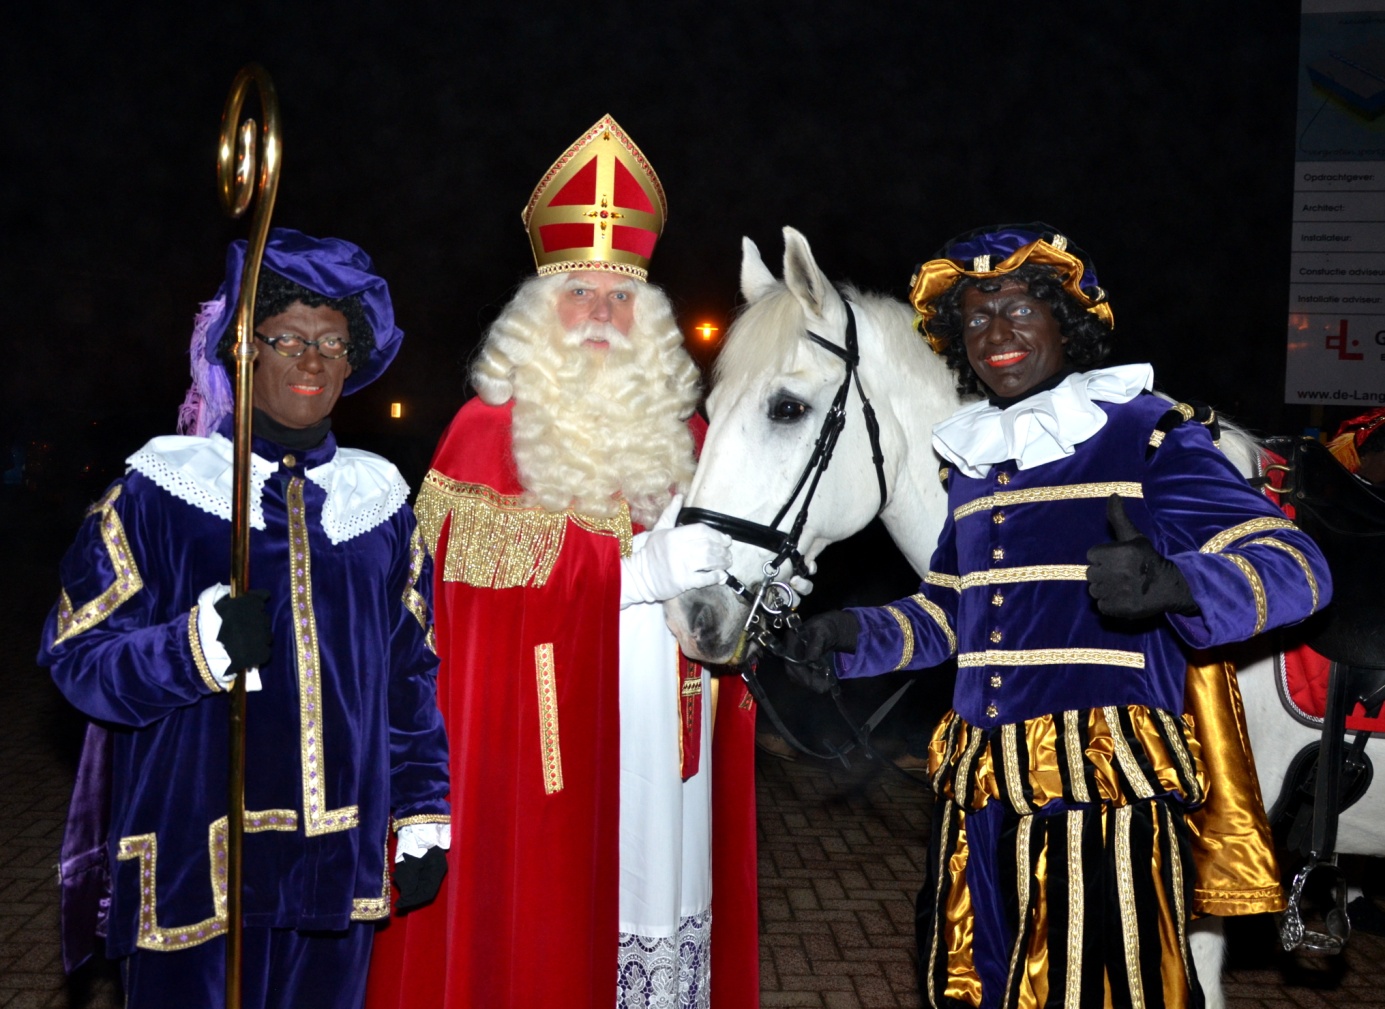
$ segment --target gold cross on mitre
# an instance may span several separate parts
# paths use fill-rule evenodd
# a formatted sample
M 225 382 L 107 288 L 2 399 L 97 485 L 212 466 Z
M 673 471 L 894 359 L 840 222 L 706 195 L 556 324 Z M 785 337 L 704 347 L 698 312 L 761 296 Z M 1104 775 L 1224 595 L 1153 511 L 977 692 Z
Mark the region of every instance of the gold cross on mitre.
M 522 213 L 539 275 L 590 269 L 612 270 L 645 281 L 648 264 L 666 219 L 667 205 L 661 182 L 641 151 L 608 114 L 596 123 L 566 150 L 541 179 Z

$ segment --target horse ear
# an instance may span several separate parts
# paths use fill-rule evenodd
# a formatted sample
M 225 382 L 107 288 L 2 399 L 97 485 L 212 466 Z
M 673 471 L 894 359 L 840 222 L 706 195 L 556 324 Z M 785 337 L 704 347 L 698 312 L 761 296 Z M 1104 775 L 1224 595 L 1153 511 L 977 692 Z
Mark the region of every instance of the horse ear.
M 749 237 L 742 237 L 742 259 L 740 279 L 742 297 L 749 303 L 756 301 L 770 292 L 778 284 L 777 280 L 765 265 L 756 245 Z
M 808 242 L 802 234 L 792 227 L 785 227 L 783 231 L 785 242 L 784 265 L 784 282 L 811 317 L 822 318 L 827 301 L 833 290 L 829 281 L 817 265 Z

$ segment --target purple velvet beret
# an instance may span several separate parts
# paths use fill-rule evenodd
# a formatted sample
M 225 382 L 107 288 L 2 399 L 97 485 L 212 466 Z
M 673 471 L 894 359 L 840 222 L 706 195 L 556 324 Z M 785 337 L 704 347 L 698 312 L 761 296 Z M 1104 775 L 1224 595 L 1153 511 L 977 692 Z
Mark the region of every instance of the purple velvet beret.
M 394 313 L 386 281 L 373 271 L 371 258 L 355 244 L 341 239 L 317 239 L 291 229 L 272 228 L 267 239 L 262 266 L 326 298 L 338 299 L 358 294 L 376 341 L 369 360 L 354 370 L 344 384 L 343 394 L 352 394 L 380 376 L 396 356 L 404 334 L 395 324 Z M 227 250 L 225 277 L 216 298 L 225 297 L 225 309 L 207 331 L 203 353 L 210 364 L 217 366 L 216 347 L 234 317 L 248 242 L 237 239 Z

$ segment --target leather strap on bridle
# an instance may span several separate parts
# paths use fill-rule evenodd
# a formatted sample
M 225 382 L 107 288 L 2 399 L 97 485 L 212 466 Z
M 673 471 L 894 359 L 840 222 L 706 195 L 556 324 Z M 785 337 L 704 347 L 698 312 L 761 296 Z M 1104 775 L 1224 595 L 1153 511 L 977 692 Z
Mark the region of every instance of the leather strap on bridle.
M 735 540 L 769 551 L 775 556 L 768 566 L 775 571 L 787 560 L 796 574 L 807 579 L 810 573 L 798 545 L 818 483 L 830 463 L 838 438 L 846 423 L 846 402 L 853 380 L 862 403 L 862 413 L 871 446 L 879 493 L 878 515 L 887 501 L 887 488 L 878 419 L 859 379 L 859 353 L 855 312 L 849 301 L 844 301 L 847 317 L 844 349 L 809 330 L 806 337 L 841 359 L 846 365 L 846 373 L 827 412 L 810 456 L 787 499 L 769 524 L 761 524 L 713 510 L 696 507 L 683 507 L 676 521 L 678 525 L 700 522 L 729 535 Z M 777 528 L 806 485 L 807 492 L 789 531 Z
M 787 559 L 798 576 L 807 578 L 810 573 L 798 545 L 817 486 L 828 467 L 846 420 L 846 404 L 853 381 L 859 396 L 877 478 L 879 499 L 876 515 L 885 507 L 888 493 L 878 419 L 859 379 L 859 351 L 855 311 L 849 301 L 843 300 L 848 318 L 842 348 L 811 331 L 804 331 L 807 338 L 844 361 L 847 370 L 826 415 L 809 458 L 786 501 L 769 524 L 757 523 L 721 512 L 697 507 L 684 507 L 675 521 L 677 525 L 701 522 L 740 541 L 774 554 L 764 568 L 767 582 Z M 786 726 L 765 693 L 757 675 L 758 660 L 752 658 L 742 666 L 742 675 L 751 693 L 783 739 L 800 752 L 821 759 L 846 761 L 846 754 L 859 745 L 865 755 L 890 768 L 914 784 L 918 781 L 876 752 L 869 742 L 869 734 L 912 684 L 907 682 L 859 726 L 852 721 L 842 702 L 840 686 L 834 678 L 830 690 L 837 710 L 853 734 L 847 745 L 818 752 L 800 741 Z M 739 595 L 753 600 L 747 630 L 754 624 L 765 586 L 758 595 L 730 576 L 726 584 Z M 806 493 L 789 531 L 777 528 L 806 486 Z

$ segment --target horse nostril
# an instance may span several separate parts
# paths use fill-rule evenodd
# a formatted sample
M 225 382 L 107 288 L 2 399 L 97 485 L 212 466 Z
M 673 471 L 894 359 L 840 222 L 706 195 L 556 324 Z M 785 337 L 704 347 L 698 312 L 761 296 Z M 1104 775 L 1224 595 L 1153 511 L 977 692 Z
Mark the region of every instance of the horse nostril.
M 711 608 L 704 602 L 699 601 L 692 604 L 689 611 L 689 625 L 695 637 L 701 641 L 708 630 L 714 628 L 716 620 Z

